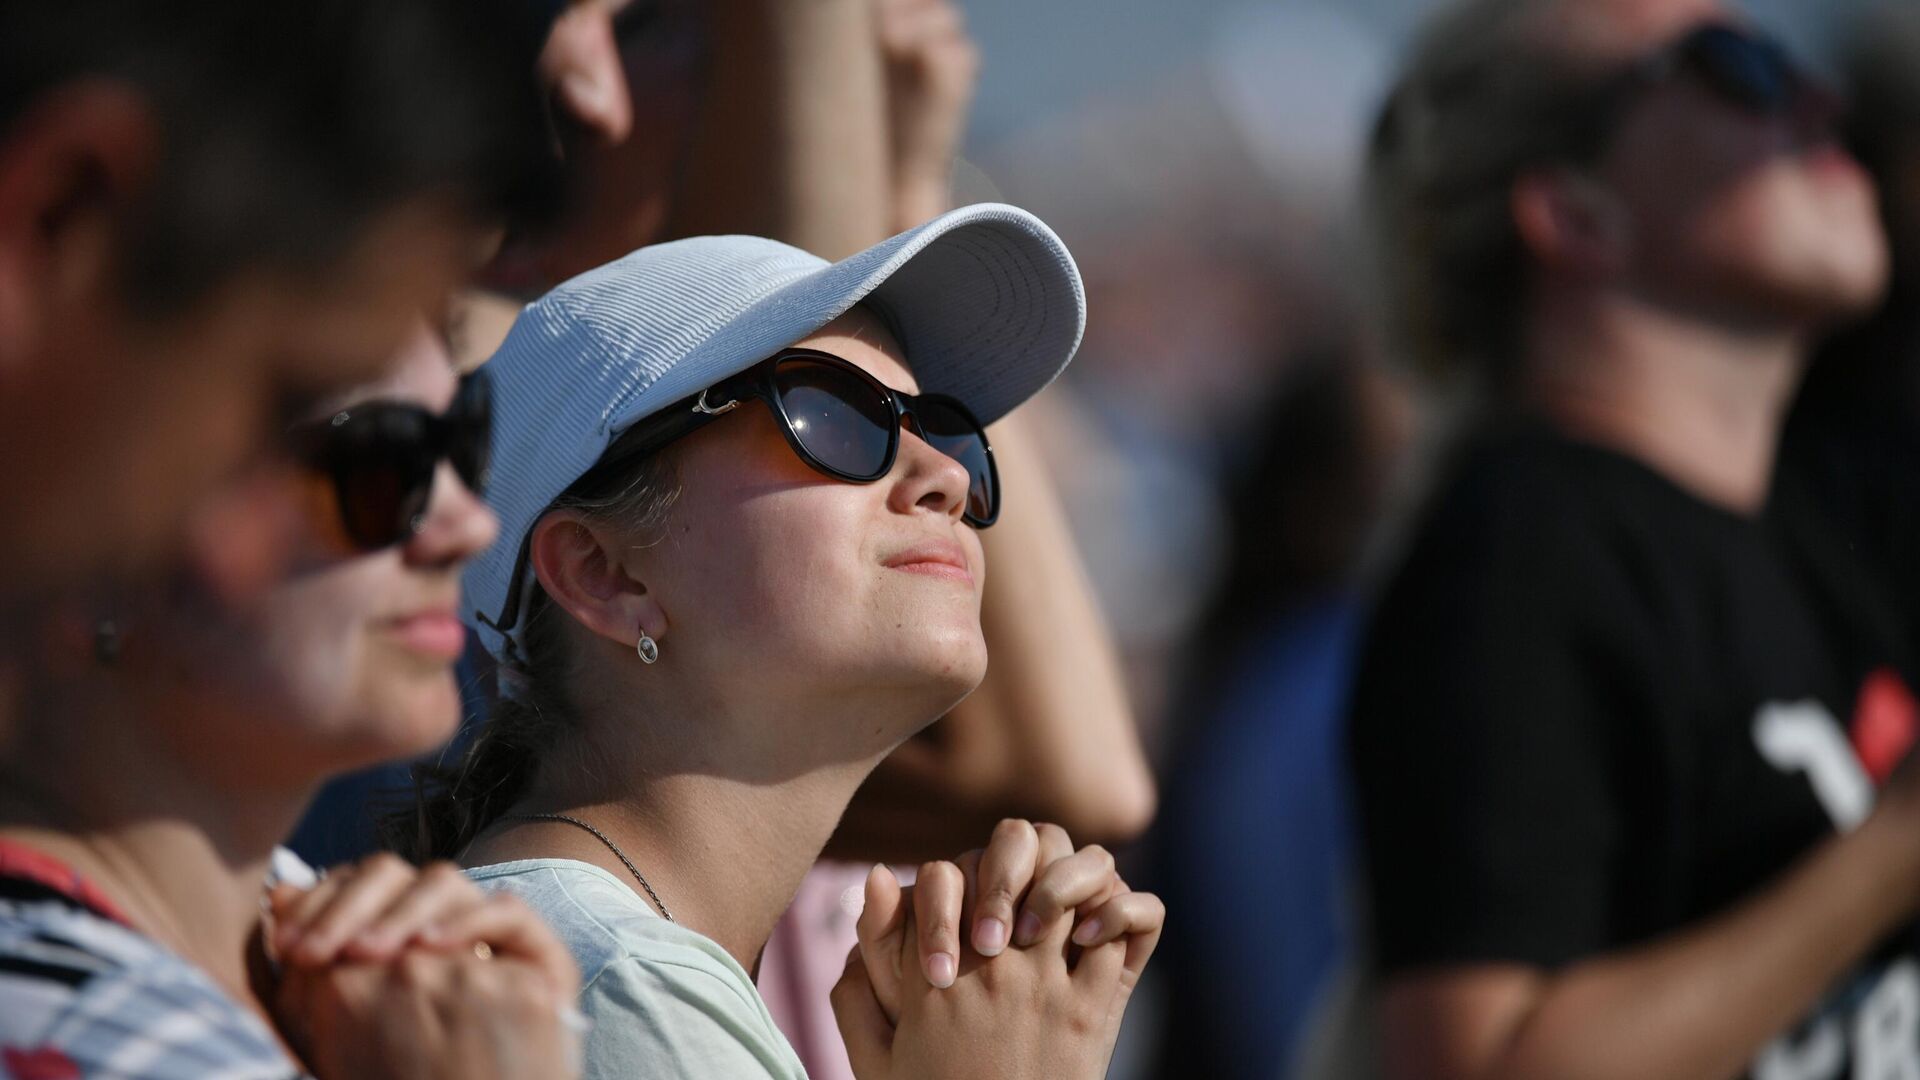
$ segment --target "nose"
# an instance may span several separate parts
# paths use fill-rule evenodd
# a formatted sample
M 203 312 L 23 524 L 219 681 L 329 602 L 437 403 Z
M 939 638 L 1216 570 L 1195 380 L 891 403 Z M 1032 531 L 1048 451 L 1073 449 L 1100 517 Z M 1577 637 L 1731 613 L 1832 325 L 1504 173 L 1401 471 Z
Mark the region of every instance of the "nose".
M 465 563 L 490 546 L 497 538 L 499 530 L 498 520 L 489 507 L 465 485 L 451 465 L 443 460 L 437 467 L 430 504 L 421 526 L 405 543 L 403 553 L 406 563 L 419 567 L 444 568 Z
M 958 521 L 964 514 L 970 480 L 969 472 L 960 462 L 936 449 L 923 439 L 910 419 L 902 425 L 900 449 L 890 478 L 889 507 L 896 513 L 910 513 L 923 509 L 946 515 Z

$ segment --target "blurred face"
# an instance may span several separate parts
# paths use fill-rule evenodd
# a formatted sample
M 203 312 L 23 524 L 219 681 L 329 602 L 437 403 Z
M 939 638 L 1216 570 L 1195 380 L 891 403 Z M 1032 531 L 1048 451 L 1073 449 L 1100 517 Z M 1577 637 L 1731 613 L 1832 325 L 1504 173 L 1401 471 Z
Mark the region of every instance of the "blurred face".
M 10 354 L 0 358 L 0 460 L 9 462 L 0 479 L 0 509 L 9 524 L 0 533 L 0 562 L 19 586 L 71 584 L 78 576 L 142 576 L 179 551 L 189 509 L 289 420 L 289 409 L 376 375 L 386 367 L 418 311 L 436 306 L 471 261 L 471 232 L 438 213 L 416 208 L 385 217 L 337 263 L 314 275 L 243 274 L 186 313 L 155 323 L 127 310 L 115 287 L 46 288 L 31 326 L 4 335 Z M 285 536 L 260 530 L 218 565 L 275 563 Z M 248 533 L 228 533 L 230 546 Z
M 978 535 L 962 521 L 968 478 L 965 468 L 905 430 L 893 472 L 874 484 L 853 484 L 827 478 L 796 457 L 764 402 L 755 401 L 678 443 L 676 462 L 684 489 L 663 542 L 635 550 L 632 574 L 646 585 L 664 615 L 661 649 L 692 672 L 690 680 L 732 688 L 753 672 L 785 673 L 769 704 L 853 700 L 871 692 L 900 718 L 897 728 L 840 732 L 853 754 L 882 750 L 934 719 L 979 684 L 987 664 L 978 615 L 985 569 Z M 850 360 L 894 389 L 918 392 L 898 346 L 877 319 L 857 310 L 800 344 Z M 835 733 L 783 729 L 771 737 L 815 746 Z
M 1887 254 L 1871 181 L 1836 141 L 1834 104 L 1813 90 L 1788 115 L 1758 116 L 1729 101 L 1700 79 L 1683 74 L 1663 80 L 1637 96 L 1619 121 L 1597 175 L 1628 210 L 1633 284 L 1654 298 L 1730 319 L 1820 321 L 1867 309 L 1886 284 Z M 1583 17 L 1571 22 L 1575 47 L 1607 63 L 1624 64 L 1668 45 L 1706 21 L 1726 23 L 1734 17 L 1712 0 L 1604 0 L 1583 6 Z
M 459 698 L 452 670 L 466 639 L 458 617 L 459 575 L 466 562 L 495 540 L 496 519 L 445 459 L 436 465 L 430 502 L 417 532 L 397 546 L 340 561 L 331 544 L 320 540 L 338 534 L 336 521 L 317 521 L 300 569 L 268 595 L 257 618 L 271 675 L 289 692 L 290 738 L 312 742 L 315 758 L 344 768 L 426 751 L 450 738 L 459 720 Z M 435 413 L 444 412 L 455 394 L 456 378 L 443 344 L 419 325 L 390 379 L 336 402 L 336 408 L 379 401 L 420 405 Z

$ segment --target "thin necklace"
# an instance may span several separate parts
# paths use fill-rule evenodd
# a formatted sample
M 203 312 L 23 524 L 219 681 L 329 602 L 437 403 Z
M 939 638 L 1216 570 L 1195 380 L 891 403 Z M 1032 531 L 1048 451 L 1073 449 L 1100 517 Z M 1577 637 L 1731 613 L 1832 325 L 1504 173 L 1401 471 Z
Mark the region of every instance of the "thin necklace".
M 567 815 L 552 813 L 509 815 L 507 820 L 547 820 L 567 823 L 589 832 L 609 848 L 637 880 L 665 920 L 671 923 L 676 921 L 658 894 L 634 863 L 615 842 L 600 830 L 585 821 Z

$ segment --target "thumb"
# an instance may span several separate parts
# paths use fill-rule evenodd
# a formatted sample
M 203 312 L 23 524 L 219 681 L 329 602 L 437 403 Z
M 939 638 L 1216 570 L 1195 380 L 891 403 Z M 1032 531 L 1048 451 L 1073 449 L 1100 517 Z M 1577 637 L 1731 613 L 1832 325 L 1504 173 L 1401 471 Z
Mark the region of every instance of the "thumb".
M 902 1000 L 902 955 L 905 945 L 905 920 L 908 904 L 898 880 L 888 866 L 876 865 L 866 879 L 864 905 L 856 926 L 860 954 L 875 998 L 889 1023 L 898 1022 Z
M 859 1078 L 884 1077 L 889 1070 L 894 1030 L 875 996 L 867 965 L 856 948 L 850 952 L 841 978 L 832 990 L 830 998 L 837 1024 L 844 1041 L 853 1073 Z

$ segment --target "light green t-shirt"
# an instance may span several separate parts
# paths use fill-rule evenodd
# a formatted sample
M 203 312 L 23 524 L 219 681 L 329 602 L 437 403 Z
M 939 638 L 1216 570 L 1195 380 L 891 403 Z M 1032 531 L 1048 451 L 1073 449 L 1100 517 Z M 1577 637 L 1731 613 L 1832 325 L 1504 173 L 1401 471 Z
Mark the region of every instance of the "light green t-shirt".
M 466 871 L 482 888 L 513 893 L 544 917 L 571 952 L 582 974 L 581 1009 L 592 1025 L 585 1039 L 585 1080 L 757 1080 L 805 1080 L 805 1069 L 772 1019 L 746 970 L 713 940 L 663 918 L 627 884 L 598 866 L 567 859 L 535 859 L 488 865 Z

